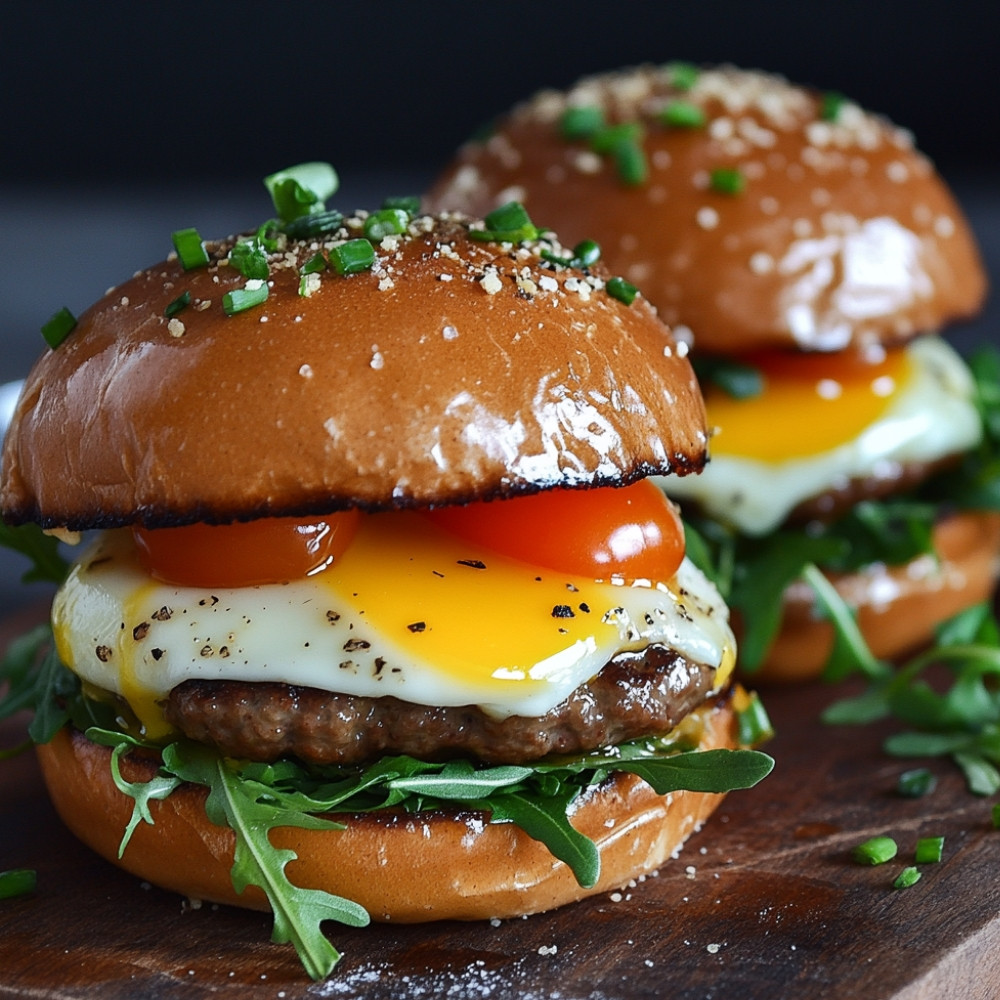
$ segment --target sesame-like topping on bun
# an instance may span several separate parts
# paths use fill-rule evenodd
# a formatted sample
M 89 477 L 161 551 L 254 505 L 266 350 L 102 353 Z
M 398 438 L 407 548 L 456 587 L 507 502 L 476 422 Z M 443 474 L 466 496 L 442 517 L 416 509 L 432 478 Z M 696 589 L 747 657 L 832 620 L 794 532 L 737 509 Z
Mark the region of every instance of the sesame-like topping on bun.
M 254 237 L 205 244 L 202 264 L 185 269 L 177 256 L 140 272 L 90 307 L 62 343 L 42 356 L 29 376 L 4 444 L 0 512 L 12 524 L 29 520 L 77 529 L 141 522 L 151 526 L 323 512 L 350 507 L 377 509 L 457 503 L 534 492 L 542 489 L 626 483 L 649 474 L 697 471 L 704 463 L 707 435 L 703 405 L 690 365 L 646 300 L 623 301 L 602 265 L 570 266 L 573 255 L 553 238 L 504 240 L 463 216 L 413 216 L 402 231 L 382 235 L 361 211 L 331 232 L 293 239 L 284 234 L 265 248 Z
M 826 351 L 903 340 L 979 310 L 987 284 L 970 228 L 944 183 L 904 130 L 840 97 L 795 86 L 778 76 L 725 66 L 707 69 L 677 64 L 627 70 L 584 79 L 566 92 L 542 92 L 501 119 L 489 139 L 466 145 L 426 199 L 429 207 L 482 213 L 511 198 L 522 201 L 539 223 L 555 227 L 567 242 L 589 235 L 600 242 L 608 265 L 642 288 L 666 322 L 691 328 L 698 352 L 729 354 L 770 347 Z

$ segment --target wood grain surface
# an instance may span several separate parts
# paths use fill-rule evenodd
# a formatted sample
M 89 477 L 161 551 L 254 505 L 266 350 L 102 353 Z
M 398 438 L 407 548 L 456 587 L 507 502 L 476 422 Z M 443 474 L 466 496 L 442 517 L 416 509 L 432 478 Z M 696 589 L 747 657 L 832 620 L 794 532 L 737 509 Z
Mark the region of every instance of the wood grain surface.
M 114 998 L 280 998 L 339 997 L 559 998 L 563 1000 L 631 1000 L 639 998 L 772 1000 L 864 997 L 868 1000 L 957 1000 L 1000 997 L 1000 832 L 992 827 L 989 802 L 966 794 L 960 776 L 944 763 L 932 765 L 941 780 L 931 796 L 911 801 L 895 795 L 896 776 L 909 765 L 886 757 L 879 748 L 887 728 L 829 729 L 817 720 L 832 690 L 816 685 L 768 693 L 766 701 L 779 733 L 768 748 L 778 761 L 775 772 L 754 790 L 732 793 L 706 827 L 656 876 L 621 891 L 523 920 L 370 927 L 359 931 L 331 925 L 329 934 L 345 957 L 326 983 L 309 983 L 290 948 L 269 943 L 270 916 L 223 907 L 195 905 L 139 882 L 93 855 L 64 830 L 48 804 L 32 754 L 0 763 L 0 869 L 37 868 L 38 889 L 27 896 L 0 902 L 0 997 L 102 1000 Z M 894 890 L 890 883 L 911 858 L 918 836 L 945 836 L 944 861 L 922 867 L 923 878 L 910 889 Z M 849 860 L 852 846 L 881 832 L 896 837 L 900 857 L 881 867 L 862 867 Z M 18 741 L 24 719 L 0 725 L 0 747 Z M 21 623 L 8 622 L 0 631 L 0 646 Z

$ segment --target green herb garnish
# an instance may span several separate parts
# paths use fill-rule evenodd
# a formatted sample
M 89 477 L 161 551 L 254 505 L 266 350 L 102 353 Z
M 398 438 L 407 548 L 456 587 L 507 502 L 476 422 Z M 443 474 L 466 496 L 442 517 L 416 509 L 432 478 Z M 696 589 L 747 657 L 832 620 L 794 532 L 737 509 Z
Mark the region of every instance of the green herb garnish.
M 609 295 L 627 305 L 631 305 L 635 299 L 638 293 L 638 289 L 631 283 L 620 277 L 610 277 L 606 284 L 606 288 Z
M 250 279 L 242 289 L 237 289 L 223 294 L 223 308 L 226 314 L 230 316 L 243 312 L 265 302 L 268 297 L 269 289 L 266 281 L 258 279 Z
M 387 210 L 396 209 L 404 212 L 411 217 L 416 215 L 420 212 L 421 200 L 419 196 L 413 195 L 405 196 L 392 196 L 384 198 L 381 208 Z
M 410 214 L 402 208 L 385 208 L 373 212 L 365 219 L 363 231 L 366 238 L 373 242 L 381 241 L 385 236 L 402 234 L 406 232 L 410 221 Z
M 648 177 L 648 165 L 644 149 L 639 142 L 622 142 L 614 147 L 612 155 L 619 178 L 627 186 L 639 186 L 645 183 Z
M 29 869 L 14 869 L 0 872 L 0 899 L 8 899 L 28 894 L 35 890 L 37 883 L 37 871 Z
M 54 350 L 61 345 L 77 325 L 77 319 L 68 308 L 62 307 L 49 318 L 41 327 L 41 333 L 47 344 Z
M 918 768 L 905 771 L 899 777 L 897 784 L 897 793 L 903 798 L 919 798 L 931 793 L 936 788 L 937 780 L 933 773 L 928 768 Z
M 605 118 L 602 109 L 596 106 L 584 106 L 580 107 L 570 107 L 564 112 L 560 120 L 560 130 L 563 137 L 570 140 L 587 139 L 605 127 Z
M 363 272 L 371 269 L 374 263 L 375 255 L 374 247 L 368 239 L 362 238 L 355 238 L 332 248 L 329 252 L 329 265 L 339 276 Z
M 700 75 L 700 69 L 694 64 L 686 62 L 674 62 L 667 65 L 667 69 L 670 75 L 670 83 L 675 89 L 686 92 L 694 86 Z
M 265 282 L 270 273 L 267 250 L 258 237 L 254 237 L 250 239 L 237 241 L 230 251 L 228 257 L 230 265 L 246 278 Z
M 485 242 L 517 243 L 539 239 L 543 231 L 534 225 L 523 205 L 518 202 L 509 202 L 488 214 L 484 220 L 484 229 L 469 229 L 470 238 Z
M 842 109 L 847 102 L 847 98 L 842 94 L 834 91 L 829 91 L 822 94 L 820 101 L 819 116 L 823 121 L 832 122 L 836 122 Z
M 749 693 L 747 704 L 736 711 L 738 730 L 739 745 L 751 747 L 758 746 L 774 737 L 774 729 L 766 710 L 756 691 Z
M 339 178 L 333 167 L 326 162 L 308 162 L 273 173 L 264 179 L 264 183 L 271 195 L 275 209 L 281 221 L 287 224 L 301 217 L 322 213 L 325 208 L 325 201 L 335 193 L 339 186 Z
M 328 210 L 300 217 L 284 225 L 284 232 L 293 239 L 306 239 L 336 233 L 340 228 L 343 222 L 343 214 L 335 210 Z
M 939 863 L 943 857 L 944 836 L 935 836 L 933 837 L 926 837 L 918 839 L 915 850 L 915 860 L 918 864 L 931 863 Z
M 186 290 L 179 296 L 171 301 L 164 309 L 164 316 L 167 318 L 173 318 L 185 309 L 191 303 L 191 292 Z
M 700 384 L 704 387 L 710 384 L 716 386 L 734 399 L 744 399 L 758 397 L 764 390 L 765 382 L 763 374 L 758 368 L 746 363 L 726 358 L 710 356 L 702 356 L 691 359 Z
M 702 128 L 706 123 L 707 117 L 703 109 L 689 101 L 674 100 L 670 102 L 661 110 L 659 117 L 662 123 L 668 126 L 678 128 Z
M 191 270 L 206 266 L 210 263 L 210 259 L 201 236 L 196 228 L 186 228 L 172 233 L 172 241 L 179 259 L 184 270 Z
M 851 853 L 853 860 L 860 864 L 871 865 L 880 865 L 894 858 L 898 851 L 898 846 L 893 838 L 886 836 L 876 836 L 854 847 Z
M 600 259 L 601 249 L 598 243 L 589 239 L 585 239 L 574 246 L 570 257 L 560 257 L 548 250 L 542 250 L 541 255 L 543 259 L 559 265 L 581 269 L 585 269 L 593 265 Z
M 732 196 L 742 193 L 746 185 L 745 175 L 737 168 L 715 168 L 710 172 L 709 179 L 710 189 L 718 193 Z
M 893 889 L 902 889 L 910 887 L 920 880 L 921 876 L 921 872 L 914 866 L 908 866 L 902 870 L 893 883 Z

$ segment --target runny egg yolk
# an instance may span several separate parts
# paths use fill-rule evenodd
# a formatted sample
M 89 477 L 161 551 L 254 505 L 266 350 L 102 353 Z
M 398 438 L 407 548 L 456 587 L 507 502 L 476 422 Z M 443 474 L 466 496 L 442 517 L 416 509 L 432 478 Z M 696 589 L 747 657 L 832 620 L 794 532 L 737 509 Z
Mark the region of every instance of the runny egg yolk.
M 895 349 L 874 360 L 847 351 L 833 354 L 772 353 L 752 355 L 742 359 L 762 374 L 763 389 L 758 395 L 737 399 L 712 384 L 704 389 L 709 422 L 719 430 L 712 441 L 712 454 L 747 458 L 767 462 L 778 462 L 825 453 L 853 440 L 884 414 L 895 396 L 903 390 L 913 374 L 913 364 L 904 349 Z
M 628 487 L 581 490 L 553 490 L 521 498 L 436 509 L 423 515 L 438 527 L 482 549 L 537 566 L 592 579 L 663 582 L 673 577 L 684 556 L 684 531 L 674 505 L 652 484 L 645 480 Z M 364 515 L 355 509 L 311 519 L 268 518 L 225 525 L 194 524 L 182 527 L 158 529 L 132 528 L 141 565 L 156 580 L 185 586 L 206 587 L 238 587 L 283 582 L 319 573 L 338 561 L 348 549 Z

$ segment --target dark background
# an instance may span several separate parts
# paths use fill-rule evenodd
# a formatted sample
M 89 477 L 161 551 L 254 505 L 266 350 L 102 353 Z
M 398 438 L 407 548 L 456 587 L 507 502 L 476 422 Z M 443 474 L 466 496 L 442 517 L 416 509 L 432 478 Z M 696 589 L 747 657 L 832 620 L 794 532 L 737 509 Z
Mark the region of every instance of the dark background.
M 3 4 L 0 37 L 0 383 L 22 376 L 42 346 L 39 326 L 62 304 L 77 312 L 130 273 L 167 255 L 172 230 L 193 225 L 208 237 L 244 230 L 266 218 L 271 203 L 259 180 L 267 173 L 304 159 L 327 159 L 337 166 L 343 183 L 332 203 L 349 210 L 390 193 L 416 193 L 431 180 L 460 142 L 509 106 L 544 86 L 566 87 L 581 75 L 648 61 L 728 62 L 782 73 L 795 81 L 839 91 L 909 127 L 965 203 L 995 281 L 1000 271 L 1000 81 L 997 68 L 1000 3 L 972 2 L 689 0 L 685 2 L 535 3 L 390 0 L 382 3 L 296 2 L 55 3 Z M 996 338 L 997 310 L 992 305 L 981 319 L 956 334 L 963 344 Z M 9 558 L 0 556 L 0 614 L 22 599 Z

